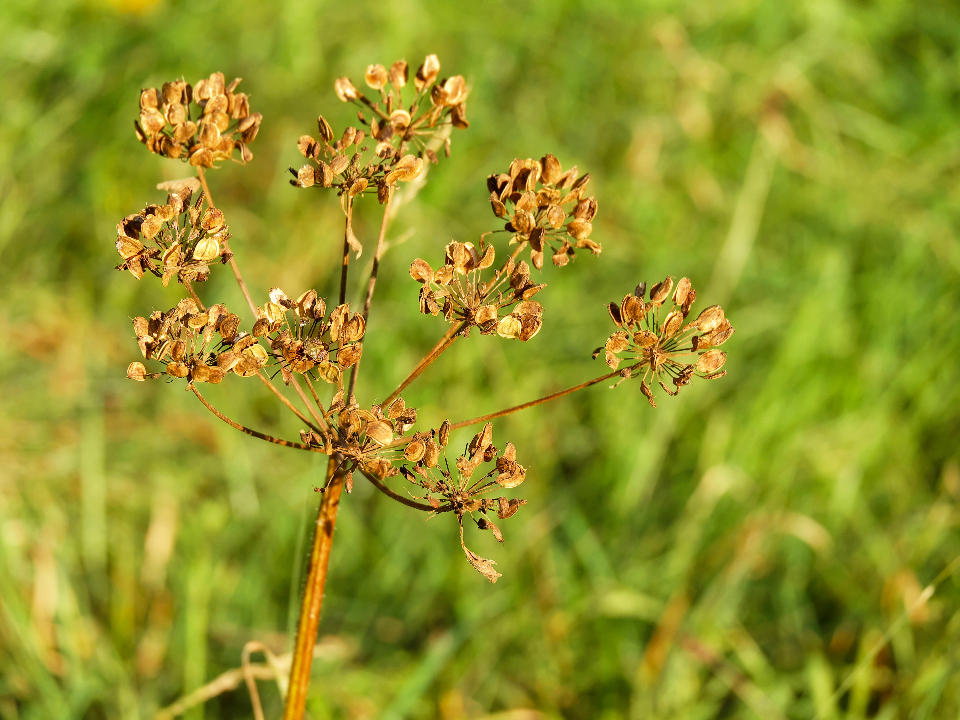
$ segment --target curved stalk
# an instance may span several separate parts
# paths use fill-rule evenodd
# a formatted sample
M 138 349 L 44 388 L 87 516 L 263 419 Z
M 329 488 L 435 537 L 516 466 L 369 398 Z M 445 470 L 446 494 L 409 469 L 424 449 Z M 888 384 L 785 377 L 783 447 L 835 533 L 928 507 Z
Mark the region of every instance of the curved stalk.
M 458 336 L 458 333 L 466 326 L 466 322 L 462 322 L 451 326 L 448 331 L 427 354 L 401 383 L 381 404 L 383 408 L 390 404 L 400 393 L 432 364 L 455 340 Z

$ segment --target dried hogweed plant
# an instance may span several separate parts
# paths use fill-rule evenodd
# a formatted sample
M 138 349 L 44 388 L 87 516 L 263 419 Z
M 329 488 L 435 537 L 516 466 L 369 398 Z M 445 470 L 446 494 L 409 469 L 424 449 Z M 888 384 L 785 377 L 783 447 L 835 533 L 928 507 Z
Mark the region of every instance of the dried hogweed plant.
M 734 332 L 719 306 L 710 306 L 689 320 L 696 293 L 689 280 L 667 278 L 647 292 L 644 282 L 608 309 L 616 328 L 593 358 L 603 354 L 611 372 L 553 394 L 479 417 L 418 429 L 417 412 L 400 394 L 458 339 L 468 337 L 472 329 L 528 343 L 541 331 L 543 310 L 538 300 L 546 255 L 557 268 L 567 267 L 581 249 L 598 256 L 602 246 L 591 238 L 598 202 L 585 192 L 591 177 L 574 167 L 564 170 L 556 156 L 514 160 L 506 171 L 487 177 L 490 206 L 503 226 L 479 235 L 475 242 L 448 242 L 432 261 L 417 258 L 410 267 L 411 278 L 420 284 L 419 311 L 446 320 L 447 330 L 395 390 L 378 402 L 357 402 L 357 382 L 386 231 L 401 187 L 414 192 L 431 164 L 450 154 L 452 129 L 466 129 L 467 84 L 461 75 L 440 79 L 438 57 L 429 54 L 410 81 L 406 61 L 367 67 L 364 93 L 346 77 L 335 82 L 338 99 L 358 106 L 359 125 L 336 133 L 322 116 L 318 118 L 318 137 L 300 136 L 296 146 L 308 162 L 292 172 L 294 187 L 336 191 L 345 218 L 338 298 L 324 299 L 313 288 L 290 296 L 272 287 L 259 305 L 247 289 L 229 246 L 230 233 L 224 213 L 214 205 L 205 173 L 229 160 L 247 164 L 262 116 L 250 112 L 250 100 L 218 72 L 192 86 L 181 80 L 142 91 L 136 134 L 151 152 L 194 166 L 197 176 L 157 186 L 168 193 L 164 204 L 152 204 L 118 223 L 116 245 L 123 269 L 139 280 L 148 275 L 184 286 L 185 296 L 173 307 L 133 319 L 134 330 L 143 360 L 130 363 L 126 373 L 131 380 L 179 379 L 211 413 L 240 432 L 284 447 L 328 455 L 291 666 L 284 718 L 299 718 L 303 714 L 331 546 L 342 490 L 350 492 L 357 474 L 393 500 L 431 515 L 455 515 L 463 551 L 471 566 L 492 583 L 500 577 L 493 562 L 468 549 L 463 526 L 472 524 L 504 541 L 496 522 L 513 516 L 526 501 L 501 494 L 522 484 L 527 472 L 512 442 L 496 447 L 490 421 L 611 379 L 640 378 L 640 390 L 655 408 L 654 384 L 673 395 L 694 378 L 721 378 L 725 354 L 717 348 Z M 227 417 L 204 396 L 201 386 L 255 377 L 303 425 L 298 441 L 274 437 Z M 374 194 L 383 211 L 363 300 L 354 311 L 346 298 L 351 255 L 359 257 L 364 247 L 352 228 L 354 204 Z M 230 265 L 250 309 L 243 319 L 221 303 L 205 304 L 196 289 L 220 263 Z M 450 451 L 450 431 L 474 425 L 482 427 L 460 454 Z M 287 392 L 272 382 L 279 375 Z M 262 715 L 255 692 L 255 713 Z

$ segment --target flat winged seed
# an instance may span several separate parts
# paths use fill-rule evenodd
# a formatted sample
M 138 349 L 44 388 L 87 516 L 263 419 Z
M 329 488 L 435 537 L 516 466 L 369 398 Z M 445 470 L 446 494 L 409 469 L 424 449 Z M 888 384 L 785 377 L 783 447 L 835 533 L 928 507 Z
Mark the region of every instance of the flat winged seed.
M 421 91 L 427 86 L 433 83 L 437 77 L 440 69 L 440 64 L 437 55 L 433 54 L 428 54 L 420 67 L 419 67 L 415 76 L 415 86 L 417 91 Z
M 359 340 L 363 337 L 365 330 L 365 321 L 361 315 L 357 312 L 350 320 L 346 322 L 343 329 L 341 338 L 342 342 L 355 342 Z
M 622 327 L 624 319 L 621 313 L 621 308 L 615 303 L 612 302 L 608 304 L 608 311 L 612 320 L 618 327 Z
M 341 101 L 346 102 L 360 98 L 360 93 L 350 80 L 349 78 L 341 77 L 335 81 L 334 86 L 335 92 Z
M 416 258 L 410 266 L 410 276 L 416 281 L 420 283 L 427 283 L 433 281 L 434 273 L 430 265 L 424 259 Z
M 620 306 L 621 316 L 623 322 L 628 324 L 638 322 L 642 320 L 644 316 L 644 303 L 637 297 L 633 295 L 626 295 L 623 300 Z
M 651 301 L 654 305 L 661 305 L 669 295 L 673 287 L 673 280 L 671 276 L 667 276 L 667 278 L 662 282 L 654 286 L 650 291 Z
M 226 372 L 232 370 L 239 362 L 241 358 L 238 352 L 228 351 L 222 353 L 217 356 L 217 366 Z
M 724 319 L 724 315 L 722 307 L 718 305 L 713 305 L 705 309 L 700 313 L 695 322 L 698 329 L 702 332 L 706 333 L 710 332 L 718 327 Z
M 224 224 L 224 215 L 218 208 L 209 208 L 204 214 L 201 220 L 201 227 L 208 232 L 214 232 L 220 229 Z
M 476 265 L 478 269 L 483 270 L 492 266 L 495 258 L 495 253 L 493 245 L 488 245 L 485 250 L 483 255 L 479 260 Z
M 497 333 L 502 337 L 508 339 L 516 339 L 520 337 L 522 326 L 521 320 L 511 314 L 501 319 L 497 327 Z
M 451 424 L 449 420 L 444 420 L 438 431 L 438 441 L 441 448 L 443 448 L 447 446 L 449 439 L 449 435 Z
M 366 430 L 366 436 L 381 446 L 385 446 L 393 440 L 393 432 L 390 424 L 383 421 L 376 421 L 367 425 Z
M 298 141 L 298 149 L 302 155 L 306 158 L 312 157 L 315 144 L 316 146 L 316 142 L 310 135 L 302 135 Z
M 703 374 L 710 374 L 715 372 L 721 368 L 725 361 L 726 353 L 718 349 L 711 349 L 701 355 L 698 359 L 696 365 L 696 372 Z
M 662 329 L 663 336 L 666 338 L 671 337 L 678 331 L 683 323 L 683 315 L 679 310 L 675 310 L 668 314 L 664 321 Z
M 691 282 L 688 278 L 684 277 L 678 283 L 673 298 L 674 303 L 677 305 L 683 306 L 686 301 L 692 287 Z
M 718 346 L 726 342 L 735 331 L 735 327 L 729 326 L 724 329 L 718 328 L 713 331 L 709 336 L 710 345 L 714 346 Z
M 616 370 L 621 360 L 610 350 L 605 350 L 605 362 L 611 369 Z
M 423 459 L 426 451 L 426 444 L 420 441 L 413 441 L 407 445 L 403 452 L 404 456 L 408 461 L 416 463 Z
M 335 365 L 328 362 L 322 362 L 316 366 L 316 369 L 321 378 L 328 383 L 333 384 L 337 383 L 340 377 L 340 369 Z
M 193 259 L 202 262 L 207 262 L 214 259 L 220 255 L 220 247 L 217 238 L 213 236 L 207 236 L 199 240 L 193 252 Z
M 378 90 L 382 89 L 386 84 L 389 78 L 388 72 L 384 66 L 379 64 L 372 64 L 367 67 L 365 74 L 365 80 L 369 87 Z
M 641 348 L 647 348 L 652 347 L 657 344 L 659 337 L 651 331 L 639 331 L 633 335 L 633 340 L 635 344 Z
M 340 348 L 337 352 L 337 363 L 342 368 L 350 367 L 355 364 L 360 358 L 362 354 L 362 344 L 358 343 L 354 343 Z
M 127 378 L 136 381 L 143 382 L 147 375 L 145 366 L 140 362 L 135 361 L 129 364 L 127 370 Z
M 618 353 L 627 349 L 628 345 L 628 334 L 624 331 L 617 331 L 608 338 L 605 344 L 605 349 L 614 353 Z
M 167 373 L 173 377 L 183 378 L 189 375 L 189 369 L 187 365 L 181 362 L 172 362 L 168 364 L 166 369 Z
M 313 185 L 316 181 L 316 172 L 313 168 L 313 165 L 302 165 L 297 172 L 297 184 L 301 187 L 313 187 Z

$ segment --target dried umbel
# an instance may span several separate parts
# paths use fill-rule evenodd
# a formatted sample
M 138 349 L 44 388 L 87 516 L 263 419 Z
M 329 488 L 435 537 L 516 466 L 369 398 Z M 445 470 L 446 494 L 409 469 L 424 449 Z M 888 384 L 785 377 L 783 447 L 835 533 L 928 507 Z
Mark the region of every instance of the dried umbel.
M 165 363 L 165 375 L 175 378 L 187 379 L 189 383 L 204 382 L 218 384 L 229 372 L 241 377 L 256 375 L 270 360 L 265 348 L 251 335 L 238 331 L 240 319 L 221 303 L 202 310 L 193 298 L 185 298 L 174 308 L 166 312 L 156 311 L 148 318 L 138 317 L 133 320 L 134 331 L 144 359 Z M 161 377 L 164 373 L 142 374 L 132 366 L 128 370 L 128 378 L 139 380 Z
M 483 272 L 492 267 L 495 260 L 495 248 L 481 238 L 479 244 L 451 242 L 446 247 L 444 264 L 435 271 L 425 260 L 416 259 L 409 269 L 411 277 L 424 285 L 420 293 L 420 312 L 437 316 L 441 311 L 448 322 L 455 323 L 464 335 L 468 335 L 471 327 L 477 326 L 483 334 L 498 334 L 502 337 L 527 341 L 538 333 L 542 325 L 542 306 L 531 298 L 546 286 L 531 281 L 529 265 L 522 261 L 517 266 L 512 255 L 484 281 Z
M 460 540 L 465 555 L 474 568 L 491 582 L 495 582 L 502 574 L 493 569 L 494 561 L 480 557 L 468 549 L 464 541 L 463 522 L 465 515 L 473 518 L 479 529 L 491 531 L 499 542 L 503 542 L 502 532 L 487 516 L 488 512 L 496 512 L 498 519 L 505 519 L 513 515 L 527 501 L 502 497 L 483 497 L 503 489 L 511 489 L 520 485 L 526 477 L 526 469 L 516 461 L 516 448 L 509 442 L 501 453 L 492 443 L 492 426 L 489 422 L 473 438 L 462 455 L 456 457 L 452 470 L 446 454 L 450 425 L 448 420 L 437 430 L 426 434 L 416 434 L 404 450 L 404 457 L 410 462 L 399 470 L 408 480 L 426 491 L 425 498 L 438 513 L 454 512 L 460 526 Z M 491 462 L 492 466 L 479 476 L 478 469 Z
M 531 249 L 531 261 L 537 269 L 542 269 L 545 253 L 549 252 L 554 266 L 563 267 L 575 256 L 576 249 L 588 249 L 594 254 L 601 253 L 601 246 L 589 238 L 593 230 L 592 222 L 599 208 L 594 197 L 582 197 L 590 178 L 589 173 L 579 177 L 576 165 L 565 172 L 556 156 L 549 154 L 538 161 L 531 159 L 514 159 L 507 173 L 491 175 L 487 179 L 491 208 L 497 217 L 506 220 L 504 229 L 513 235 L 510 243 L 529 242 Z
M 142 359 L 128 364 L 127 377 L 139 383 L 150 379 L 180 380 L 212 414 L 232 427 L 262 441 L 329 456 L 310 559 L 286 699 L 285 720 L 302 718 L 331 544 L 342 490 L 351 491 L 357 474 L 393 500 L 431 515 L 451 513 L 457 517 L 461 546 L 469 563 L 491 583 L 499 577 L 493 562 L 470 551 L 464 539 L 465 518 L 504 541 L 496 520 L 511 517 L 526 502 L 500 493 L 520 486 L 527 476 L 512 443 L 494 447 L 491 420 L 556 399 L 613 378 L 641 377 L 641 390 L 654 405 L 651 385 L 655 378 L 671 396 L 694 377 L 720 378 L 726 355 L 718 348 L 734 332 L 718 305 L 705 309 L 692 322 L 687 319 L 696 294 L 686 278 L 675 285 L 670 277 L 647 293 L 644 285 L 609 309 L 617 328 L 595 355 L 603 354 L 611 372 L 520 405 L 424 431 L 416 429 L 418 412 L 400 394 L 474 326 L 482 333 L 528 342 L 542 329 L 540 269 L 548 252 L 554 265 L 565 266 L 582 248 L 599 255 L 601 246 L 590 238 L 598 202 L 583 195 L 590 176 L 563 169 L 556 156 L 513 160 L 508 172 L 489 176 L 490 203 L 505 229 L 482 234 L 476 242 L 453 241 L 436 245 L 439 262 L 415 259 L 409 275 L 420 284 L 420 312 L 445 318 L 447 331 L 387 398 L 363 405 L 355 398 L 369 316 L 395 195 L 402 182 L 415 191 L 442 146 L 449 155 L 449 132 L 465 127 L 466 83 L 461 75 L 439 80 L 440 62 L 430 54 L 411 79 L 405 62 L 367 67 L 365 92 L 344 77 L 334 84 L 339 99 L 361 105 L 360 125 L 337 134 L 321 115 L 318 120 L 319 139 L 301 136 L 297 147 L 308 162 L 293 173 L 295 186 L 333 188 L 339 194 L 345 219 L 338 299 L 329 302 L 310 289 L 293 299 L 275 286 L 261 305 L 253 301 L 229 247 L 230 235 L 223 212 L 214 205 L 204 171 L 237 150 L 246 162 L 261 116 L 250 113 L 248 99 L 218 73 L 192 87 L 180 81 L 142 92 L 138 137 L 154 152 L 191 161 L 198 177 L 157 186 L 170 191 L 165 204 L 149 206 L 119 222 L 116 244 L 122 268 L 138 278 L 149 272 L 167 284 L 175 277 L 189 295 L 172 308 L 132 320 Z M 299 441 L 275 437 L 225 416 L 203 393 L 229 376 L 256 377 L 299 422 Z M 383 215 L 362 303 L 347 302 L 351 250 L 359 255 L 362 246 L 352 227 L 353 201 L 376 190 Z M 241 317 L 222 304 L 205 305 L 191 283 L 206 279 L 214 262 L 229 263 L 250 310 L 245 331 Z M 483 425 L 460 455 L 447 452 L 452 430 Z M 421 491 L 418 497 L 391 489 L 401 475 Z M 519 256 L 529 248 L 532 267 Z M 491 240 L 510 237 L 495 248 Z
M 216 72 L 206 79 L 201 79 L 194 87 L 182 80 L 164 83 L 161 89 L 149 88 L 140 91 L 140 114 L 135 126 L 137 137 L 151 152 L 173 159 L 182 159 L 197 167 L 212 168 L 216 161 L 233 159 L 234 150 L 238 151 L 240 161 L 246 163 L 253 158 L 248 145 L 256 138 L 262 118 L 261 113 L 251 113 L 247 94 L 236 91 L 240 78 L 226 85 L 223 73 Z
M 358 362 L 362 353 L 361 341 L 365 332 L 366 322 L 362 315 L 355 313 L 351 315 L 349 303 L 336 306 L 327 317 L 327 303 L 313 290 L 305 291 L 295 301 L 291 300 L 278 288 L 273 288 L 269 293 L 270 300 L 262 307 L 257 307 L 257 320 L 252 329 L 253 336 L 266 338 L 270 342 L 271 355 L 279 365 L 287 382 L 289 374 L 308 375 L 332 384 L 339 383 L 343 371 Z
M 641 377 L 641 390 L 652 406 L 657 407 L 649 382 L 655 379 L 668 394 L 675 395 L 695 377 L 715 379 L 725 376 L 726 371 L 721 370 L 727 354 L 717 348 L 729 339 L 735 331 L 718 304 L 705 308 L 691 323 L 686 321 L 697 295 L 688 278 L 683 278 L 674 286 L 673 278 L 669 276 L 650 290 L 649 300 L 645 301 L 646 283 L 642 283 L 619 304 L 610 303 L 607 310 L 618 329 L 608 338 L 604 347 L 594 351 L 594 359 L 603 353 L 607 365 L 616 371 L 622 361 L 630 364 L 620 372 L 624 378 Z M 666 306 L 668 299 L 672 303 L 668 312 Z M 673 387 L 668 387 L 664 380 L 669 380 Z
M 225 248 L 230 235 L 222 211 L 213 207 L 203 208 L 203 195 L 192 201 L 192 187 L 184 187 L 170 193 L 164 205 L 150 205 L 135 215 L 128 216 L 117 225 L 116 248 L 123 262 L 116 269 L 127 270 L 139 280 L 147 271 L 161 278 L 165 287 L 174 276 L 182 282 L 207 280 L 211 263 L 228 261 L 232 256 Z

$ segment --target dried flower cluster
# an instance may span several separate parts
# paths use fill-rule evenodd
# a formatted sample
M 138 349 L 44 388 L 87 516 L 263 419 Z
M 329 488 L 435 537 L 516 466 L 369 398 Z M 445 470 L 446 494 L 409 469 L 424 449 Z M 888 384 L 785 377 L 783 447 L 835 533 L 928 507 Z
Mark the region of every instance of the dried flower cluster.
M 553 264 L 562 268 L 574 257 L 576 249 L 588 249 L 594 254 L 601 253 L 601 246 L 589 238 L 598 207 L 594 197 L 583 198 L 583 192 L 590 179 L 589 173 L 579 177 L 576 165 L 564 173 L 558 159 L 549 153 L 539 161 L 514 159 L 508 172 L 489 176 L 487 182 L 492 210 L 497 217 L 507 221 L 503 229 L 513 234 L 510 244 L 525 241 L 531 245 L 531 261 L 537 269 L 542 269 L 545 252 L 550 252 Z
M 609 336 L 604 346 L 594 351 L 594 359 L 603 353 L 608 366 L 615 371 L 623 360 L 633 364 L 620 371 L 624 378 L 632 377 L 642 371 L 641 390 L 653 407 L 657 405 L 647 380 L 655 379 L 668 394 L 675 395 L 695 377 L 714 380 L 727 374 L 720 370 L 726 359 L 726 353 L 716 348 L 728 340 L 734 331 L 719 304 L 706 308 L 690 323 L 685 322 L 697 294 L 688 278 L 682 278 L 674 288 L 673 278 L 669 276 L 650 290 L 649 301 L 645 301 L 646 283 L 642 283 L 619 304 L 610 303 L 608 309 L 612 320 L 619 329 Z M 661 319 L 660 312 L 668 299 L 672 299 L 672 307 Z M 663 380 L 671 381 L 673 388 L 667 386 Z
M 473 438 L 462 455 L 456 457 L 452 470 L 445 452 L 449 439 L 450 423 L 446 420 L 436 432 L 415 435 L 403 454 L 413 464 L 402 467 L 401 471 L 407 479 L 427 491 L 425 498 L 437 512 L 453 512 L 457 517 L 460 527 L 460 539 L 464 553 L 474 568 L 492 582 L 502 575 L 493 569 L 494 561 L 480 557 L 466 547 L 463 534 L 463 519 L 465 515 L 481 514 L 476 521 L 478 529 L 491 531 L 499 542 L 504 542 L 501 530 L 486 516 L 488 511 L 495 511 L 500 520 L 513 515 L 527 501 L 502 497 L 489 498 L 481 497 L 502 488 L 511 489 L 520 485 L 526 477 L 526 469 L 516 461 L 516 449 L 512 443 L 507 443 L 502 453 L 492 444 L 492 424 L 488 423 Z M 473 479 L 479 467 L 486 463 L 494 463 L 493 467 L 478 478 Z
M 256 138 L 262 118 L 260 113 L 250 113 L 249 99 L 245 93 L 235 91 L 242 79 L 238 78 L 226 86 L 224 74 L 218 72 L 192 86 L 182 80 L 164 83 L 161 89 L 148 88 L 141 91 L 139 119 L 134 123 L 138 139 L 153 153 L 174 159 L 181 158 L 198 167 L 213 168 L 216 161 L 232 159 L 234 150 L 239 151 L 241 161 L 247 163 L 253 158 L 248 146 Z
M 116 246 L 122 262 L 117 269 L 128 270 L 138 279 L 147 271 L 161 278 L 164 286 L 175 276 L 182 282 L 194 280 L 203 281 L 209 277 L 209 265 L 215 261 L 226 262 L 233 256 L 224 252 L 224 245 L 230 236 L 222 211 L 212 207 L 202 210 L 203 195 L 191 203 L 193 188 L 188 186 L 170 193 L 164 206 L 151 205 L 138 213 L 127 217 L 117 227 L 118 236 Z
M 410 276 L 420 284 L 420 313 L 444 316 L 449 329 L 388 397 L 361 407 L 355 396 L 370 310 L 397 183 L 423 179 L 426 162 L 437 162 L 440 147 L 450 154 L 450 130 L 467 128 L 465 102 L 469 91 L 462 75 L 439 80 L 440 61 L 430 54 L 417 70 L 409 90 L 407 63 L 368 66 L 365 76 L 370 98 L 345 77 L 334 83 L 339 99 L 361 105 L 360 129 L 349 125 L 338 137 L 323 115 L 318 118 L 319 139 L 301 136 L 297 148 L 309 162 L 293 172 L 295 186 L 335 188 L 345 217 L 339 299 L 330 303 L 310 289 L 293 299 L 275 287 L 261 306 L 253 301 L 229 247 L 230 232 L 223 211 L 214 205 L 204 171 L 238 151 L 245 162 L 262 119 L 250 113 L 248 98 L 218 72 L 192 87 L 181 80 L 141 92 L 137 135 L 154 154 L 190 160 L 198 176 L 157 186 L 169 191 L 165 205 L 151 205 L 119 222 L 116 246 L 123 269 L 140 279 L 149 272 L 167 286 L 173 278 L 190 294 L 170 309 L 134 319 L 133 327 L 143 360 L 130 363 L 126 374 L 133 380 L 181 378 L 199 401 L 222 421 L 251 436 L 286 447 L 330 456 L 317 523 L 326 529 L 315 537 L 287 699 L 287 718 L 301 717 L 341 488 L 351 492 L 355 472 L 397 502 L 431 514 L 453 513 L 458 521 L 462 551 L 472 566 L 492 583 L 500 576 L 490 561 L 467 549 L 463 520 L 468 517 L 502 542 L 504 537 L 489 515 L 502 519 L 513 516 L 526 501 L 494 494 L 518 487 L 527 476 L 512 443 L 494 447 L 492 419 L 546 402 L 612 378 L 641 377 L 641 391 L 655 407 L 651 385 L 655 379 L 671 396 L 694 377 L 721 378 L 725 354 L 718 349 L 734 332 L 719 306 L 711 306 L 687 322 L 696 294 L 686 277 L 675 286 L 670 277 L 647 292 L 644 284 L 608 309 L 617 329 L 599 350 L 613 372 L 544 397 L 480 417 L 417 431 L 418 412 L 399 395 L 454 343 L 476 326 L 482 334 L 529 341 L 542 329 L 543 307 L 534 297 L 546 288 L 539 275 L 548 252 L 554 265 L 565 267 L 580 249 L 599 255 L 602 247 L 591 238 L 598 202 L 584 193 L 591 176 L 563 167 L 554 155 L 512 161 L 508 172 L 488 176 L 489 203 L 505 229 L 481 234 L 477 242 L 450 241 L 437 268 L 419 257 L 410 266 Z M 199 385 L 221 383 L 227 374 L 257 378 L 300 423 L 299 442 L 274 437 L 228 418 L 200 393 Z M 353 200 L 375 189 L 384 213 L 363 301 L 354 312 L 346 299 L 351 248 L 358 256 L 363 246 L 352 229 Z M 215 262 L 229 263 L 251 310 L 249 330 L 241 330 L 242 319 L 222 304 L 205 305 L 191 283 L 206 280 Z M 459 456 L 447 452 L 451 430 L 484 424 Z M 402 475 L 422 494 L 396 492 L 387 483 Z M 529 246 L 532 266 L 518 256 Z M 279 375 L 286 390 L 271 382 Z

